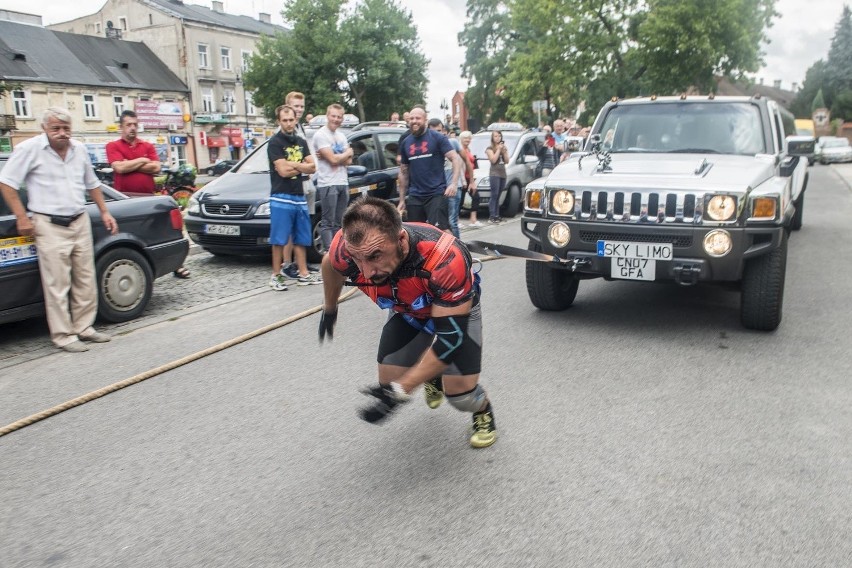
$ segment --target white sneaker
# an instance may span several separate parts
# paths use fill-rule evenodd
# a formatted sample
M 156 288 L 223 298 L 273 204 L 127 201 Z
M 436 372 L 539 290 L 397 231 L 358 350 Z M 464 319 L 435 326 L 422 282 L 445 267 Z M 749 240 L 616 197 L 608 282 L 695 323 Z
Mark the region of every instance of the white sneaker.
M 467 227 L 480 227 L 484 225 L 481 222 L 477 221 L 469 223 L 468 223 Z
M 301 286 L 313 285 L 322 284 L 322 279 L 319 274 L 311 273 L 305 276 L 299 276 L 297 280 L 298 285 Z
M 284 291 L 288 290 L 285 280 L 284 276 L 280 274 L 275 274 L 270 277 L 269 285 L 273 290 L 278 291 Z

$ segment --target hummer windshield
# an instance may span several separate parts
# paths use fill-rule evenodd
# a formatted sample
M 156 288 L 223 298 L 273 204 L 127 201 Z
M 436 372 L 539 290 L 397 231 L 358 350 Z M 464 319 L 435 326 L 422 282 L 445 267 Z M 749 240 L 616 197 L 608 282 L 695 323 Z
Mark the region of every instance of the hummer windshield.
M 627 104 L 613 107 L 608 113 L 599 134 L 601 138 L 602 148 L 613 153 L 638 152 L 655 153 L 707 153 L 753 155 L 767 152 L 758 106 L 745 103 L 690 102 L 668 102 L 646 104 Z

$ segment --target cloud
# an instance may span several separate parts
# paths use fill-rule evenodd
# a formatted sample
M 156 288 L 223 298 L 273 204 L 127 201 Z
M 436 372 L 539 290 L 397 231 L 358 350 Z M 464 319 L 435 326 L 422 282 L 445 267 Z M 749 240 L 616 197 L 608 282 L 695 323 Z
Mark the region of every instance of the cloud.
M 802 84 L 807 70 L 819 59 L 826 59 L 835 25 L 840 19 L 842 7 L 836 0 L 778 0 L 776 10 L 782 15 L 773 21 L 773 25 L 768 31 L 770 43 L 763 46 L 765 65 L 755 76 L 770 84 L 775 80 L 782 80 L 782 87 L 789 89 L 793 82 Z

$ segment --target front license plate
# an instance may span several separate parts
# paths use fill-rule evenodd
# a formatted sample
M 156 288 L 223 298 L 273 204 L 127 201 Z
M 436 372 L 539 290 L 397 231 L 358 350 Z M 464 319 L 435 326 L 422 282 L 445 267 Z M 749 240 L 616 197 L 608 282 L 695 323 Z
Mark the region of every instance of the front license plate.
M 231 225 L 223 225 L 207 224 L 205 231 L 208 234 L 222 235 L 229 236 L 240 236 L 240 227 Z
M 655 280 L 655 270 L 656 260 L 632 258 L 624 258 L 616 257 L 611 259 L 611 277 L 619 279 L 644 280 L 651 281 Z
M 6 238 L 0 239 L 0 266 L 8 266 L 18 264 L 28 263 L 37 261 L 37 252 L 34 237 L 19 236 L 19 237 Z
M 597 243 L 597 256 L 602 257 L 627 258 L 654 260 L 664 260 L 668 261 L 673 259 L 673 245 L 670 243 L 646 243 L 598 240 Z

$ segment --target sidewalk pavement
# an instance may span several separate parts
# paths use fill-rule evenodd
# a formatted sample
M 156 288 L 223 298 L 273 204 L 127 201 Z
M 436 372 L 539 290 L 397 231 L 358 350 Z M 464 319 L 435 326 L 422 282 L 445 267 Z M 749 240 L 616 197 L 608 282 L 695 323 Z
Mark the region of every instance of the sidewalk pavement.
M 830 166 L 833 171 L 836 172 L 846 185 L 848 189 L 852 190 L 852 163 L 847 164 L 834 164 Z

